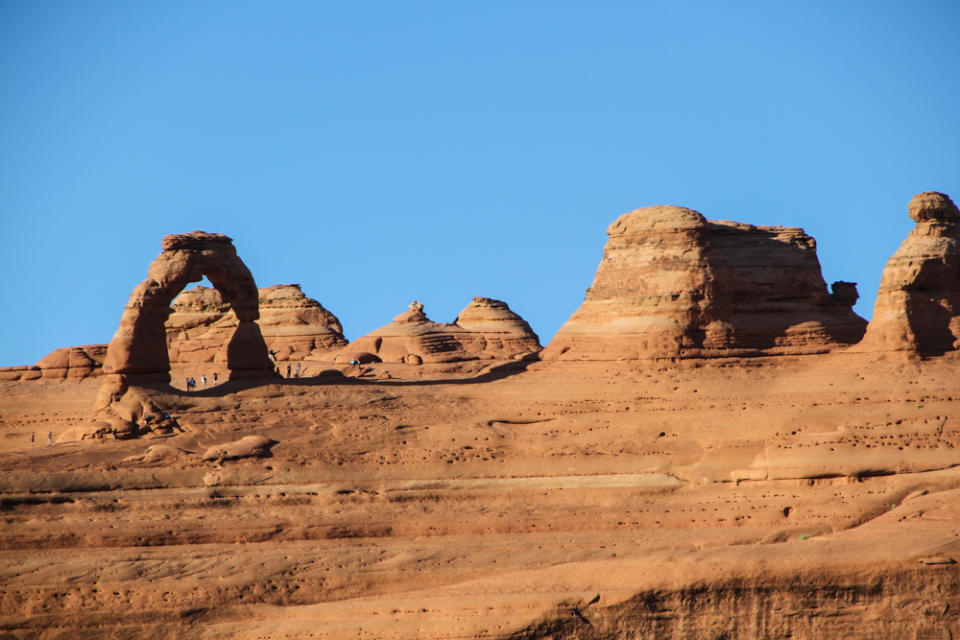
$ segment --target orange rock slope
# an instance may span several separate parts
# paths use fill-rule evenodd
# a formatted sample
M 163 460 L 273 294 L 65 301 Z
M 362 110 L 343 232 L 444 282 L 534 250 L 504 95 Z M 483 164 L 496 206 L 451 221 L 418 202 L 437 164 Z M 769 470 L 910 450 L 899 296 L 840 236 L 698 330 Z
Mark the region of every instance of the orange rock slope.
M 91 377 L 0 382 L 0 508 L 5 514 L 0 536 L 0 633 L 13 637 L 618 639 L 623 638 L 951 638 L 960 635 L 960 393 L 956 388 L 960 356 L 946 340 L 927 350 L 929 321 L 915 322 L 914 307 L 935 303 L 951 315 L 952 273 L 934 268 L 935 281 L 916 276 L 953 259 L 949 241 L 900 253 L 887 266 L 885 307 L 916 339 L 879 342 L 909 356 L 890 358 L 889 351 L 843 347 L 863 328 L 849 310 L 850 289 L 826 294 L 809 238 L 800 232 L 706 222 L 689 210 L 657 208 L 634 235 L 613 235 L 591 295 L 574 317 L 582 325 L 575 339 L 559 334 L 543 359 L 507 357 L 525 328 L 494 301 L 478 300 L 451 325 L 382 333 L 381 352 L 404 360 L 414 335 L 454 336 L 461 359 L 345 365 L 331 363 L 304 378 L 224 378 L 192 393 L 164 384 L 130 385 L 111 410 L 139 420 L 137 429 L 74 441 L 62 436 L 87 430 L 102 380 Z M 948 200 L 926 193 L 915 206 L 921 238 L 952 233 L 942 213 Z M 421 326 L 430 321 L 416 305 L 393 324 Z M 603 304 L 626 314 L 622 325 L 599 312 Z M 786 281 L 795 282 L 792 298 L 780 299 Z M 723 331 L 705 336 L 713 322 L 730 325 Z M 755 308 L 742 298 L 753 282 Z M 484 352 L 466 338 L 483 334 Z M 793 256 L 773 266 L 763 256 Z M 885 331 L 889 318 L 866 332 Z

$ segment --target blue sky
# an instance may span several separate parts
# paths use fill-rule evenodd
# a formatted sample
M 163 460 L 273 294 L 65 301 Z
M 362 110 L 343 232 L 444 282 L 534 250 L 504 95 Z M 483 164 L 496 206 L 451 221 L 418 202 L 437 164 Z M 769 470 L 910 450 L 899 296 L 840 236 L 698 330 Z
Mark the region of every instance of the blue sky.
M 817 239 L 825 280 L 857 280 L 862 297 L 857 312 L 869 318 L 883 265 L 912 227 L 905 208 L 914 193 L 938 189 L 960 201 L 960 2 L 612 2 L 515 1 L 359 2 L 36 2 L 0 0 L 0 300 L 0 365 L 30 364 L 58 346 L 109 342 L 131 289 L 143 279 L 164 235 L 198 229 L 229 234 L 260 286 L 295 282 L 339 316 L 351 340 L 387 322 L 416 297 L 435 321 L 449 321 L 476 295 L 505 299 L 547 341 L 580 303 L 601 258 L 607 224 L 626 211 L 657 203 L 693 207 L 709 218 L 802 227 Z

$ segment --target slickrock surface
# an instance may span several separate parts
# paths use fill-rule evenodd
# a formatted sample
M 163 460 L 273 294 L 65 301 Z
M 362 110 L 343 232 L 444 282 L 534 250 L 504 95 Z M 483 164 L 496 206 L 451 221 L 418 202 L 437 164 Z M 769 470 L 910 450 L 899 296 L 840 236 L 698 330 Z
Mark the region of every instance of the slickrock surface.
M 299 285 L 289 284 L 259 289 L 259 325 L 266 344 L 277 360 L 302 360 L 306 358 L 318 358 L 347 344 L 340 321 L 318 302 L 304 294 Z M 215 288 L 198 286 L 180 294 L 172 303 L 173 312 L 166 322 L 170 359 L 173 364 L 226 363 L 226 346 L 237 325 L 236 316 Z
M 960 622 L 960 520 L 960 446 L 956 358 L 943 357 L 921 362 L 877 362 L 872 355 L 838 353 L 668 363 L 473 361 L 457 364 L 375 365 L 365 378 L 322 377 L 267 382 L 237 381 L 189 394 L 172 389 L 150 397 L 184 429 L 159 437 L 56 443 L 58 433 L 85 419 L 98 390 L 96 379 L 0 384 L 0 501 L 5 523 L 0 530 L 0 630 L 16 637 L 261 638 L 692 638 L 948 638 Z M 203 461 L 204 452 L 250 435 L 276 441 L 267 457 Z
M 449 363 L 475 359 L 507 359 L 531 356 L 540 350 L 539 339 L 526 322 L 509 308 L 505 302 L 476 296 L 452 324 L 432 322 L 423 311 L 423 305 L 414 300 L 408 310 L 396 316 L 391 323 L 357 339 L 335 357 L 335 362 L 348 362 L 352 360 L 415 364 L 424 363 Z
M 960 223 L 960 211 L 947 195 L 936 192 L 925 192 L 912 197 L 908 208 L 910 216 L 917 224 L 888 262 L 883 272 L 872 319 L 858 351 L 901 352 L 926 356 L 957 350 L 960 339 Z
M 855 343 L 862 337 L 866 322 L 850 309 L 857 296 L 845 282 L 835 296 L 827 292 L 817 259 L 814 240 L 798 228 L 756 226 L 726 221 L 708 221 L 697 211 L 673 206 L 654 206 L 633 211 L 618 218 L 606 231 L 609 237 L 600 266 L 583 302 L 543 352 L 544 359 L 605 360 L 628 360 L 671 357 L 700 357 L 816 353 Z

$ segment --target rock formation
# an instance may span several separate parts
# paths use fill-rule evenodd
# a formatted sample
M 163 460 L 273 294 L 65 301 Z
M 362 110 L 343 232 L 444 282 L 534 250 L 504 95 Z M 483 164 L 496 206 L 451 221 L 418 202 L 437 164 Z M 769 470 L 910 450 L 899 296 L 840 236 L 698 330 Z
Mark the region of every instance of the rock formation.
M 220 461 L 254 457 L 261 457 L 267 455 L 270 449 L 277 442 L 269 438 L 258 435 L 248 435 L 238 440 L 211 447 L 206 450 L 200 458 L 205 461 Z
M 131 428 L 142 413 L 145 401 L 138 393 L 127 393 L 131 384 L 169 383 L 170 360 L 168 355 L 165 324 L 171 312 L 170 304 L 188 283 L 200 281 L 205 275 L 230 305 L 237 319 L 237 325 L 226 346 L 226 360 L 231 379 L 242 377 L 267 377 L 276 375 L 257 321 L 259 317 L 259 295 L 251 273 L 237 255 L 231 239 L 224 235 L 197 231 L 189 234 L 168 235 L 162 239 L 162 252 L 149 267 L 147 278 L 134 289 L 123 313 L 118 330 L 109 344 L 103 368 L 105 376 L 94 410 L 94 422 L 120 422 L 117 426 L 126 430 Z
M 351 343 L 348 348 L 336 356 L 336 361 L 341 362 L 352 360 L 362 361 L 368 358 L 367 354 L 371 354 L 381 361 L 394 363 L 405 362 L 418 364 L 422 362 L 430 363 L 453 362 L 470 359 L 474 357 L 465 351 L 458 337 L 464 331 L 452 323 L 435 323 L 426 316 L 421 303 L 414 301 L 409 306 L 408 310 L 395 317 L 391 323 L 373 331 Z
M 58 380 L 71 379 L 82 379 L 92 376 L 99 375 L 107 349 L 106 345 L 85 345 L 81 346 L 59 348 L 40 359 L 35 365 L 29 366 L 6 367 L 0 368 L 0 381 Z
M 61 348 L 55 350 L 37 362 L 35 366 L 41 370 L 41 378 L 46 379 L 79 379 L 98 374 L 106 354 L 107 349 L 106 345 L 86 345 L 82 346 Z
M 355 360 L 362 362 L 376 361 L 417 364 L 453 362 L 476 359 L 512 359 L 539 351 L 540 347 L 538 338 L 525 321 L 511 310 L 505 302 L 476 296 L 452 324 L 432 322 L 423 311 L 423 305 L 416 301 L 410 304 L 409 309 L 394 318 L 393 322 L 357 339 L 335 357 L 336 362 Z
M 224 235 L 197 231 L 189 234 L 167 235 L 162 242 L 162 252 L 150 266 L 147 279 L 134 289 L 120 322 L 120 326 L 110 343 L 104 367 L 104 373 L 123 375 L 127 381 L 168 382 L 170 369 L 165 324 L 171 312 L 170 303 L 190 282 L 197 282 L 206 276 L 234 311 L 238 323 L 227 345 L 226 358 L 232 377 L 269 375 L 274 371 L 260 329 L 256 322 L 259 317 L 259 296 L 252 275 L 237 255 L 231 239 Z
M 917 224 L 887 263 L 882 275 L 872 318 L 863 340 L 855 349 L 861 351 L 896 351 L 914 353 L 925 356 L 942 354 L 960 348 L 960 211 L 947 195 L 936 192 L 924 192 L 913 197 L 908 205 L 909 215 Z
M 280 360 L 301 360 L 309 358 L 323 358 L 331 352 L 347 346 L 339 320 L 315 300 L 304 295 L 298 284 L 268 286 L 258 290 L 260 315 L 258 323 L 268 349 Z M 171 314 L 165 323 L 168 356 L 171 365 L 186 365 L 202 363 L 227 364 L 226 348 L 238 325 L 237 318 L 216 288 L 198 286 L 180 293 L 173 301 Z M 0 367 L 0 381 L 15 381 L 80 379 L 101 374 L 108 347 L 104 344 L 59 348 L 44 357 L 33 366 Z
M 850 309 L 857 295 L 852 283 L 836 283 L 833 295 L 828 293 L 821 274 L 814 240 L 798 228 L 759 226 L 726 221 L 708 221 L 697 211 L 673 206 L 653 206 L 629 212 L 610 225 L 603 258 L 583 304 L 562 327 L 542 355 L 545 359 L 602 360 L 816 353 L 857 342 L 867 323 Z
M 541 347 L 538 337 L 525 320 L 511 310 L 506 302 L 484 297 L 474 297 L 469 305 L 460 312 L 453 323 L 466 331 L 459 338 L 465 350 L 482 358 L 508 359 L 540 351 Z
M 339 320 L 315 300 L 304 295 L 298 284 L 268 286 L 259 290 L 260 327 L 268 349 L 280 360 L 300 360 L 318 357 L 327 352 L 347 346 Z M 173 312 L 165 323 L 171 364 L 226 362 L 224 346 L 237 326 L 237 319 L 216 288 L 198 286 L 180 294 L 172 304 Z

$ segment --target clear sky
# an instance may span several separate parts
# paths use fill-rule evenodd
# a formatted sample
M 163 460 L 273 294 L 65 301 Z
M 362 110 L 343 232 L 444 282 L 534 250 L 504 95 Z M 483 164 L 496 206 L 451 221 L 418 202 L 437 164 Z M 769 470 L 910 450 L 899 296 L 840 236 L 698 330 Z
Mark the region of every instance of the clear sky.
M 529 321 L 545 344 L 580 303 L 601 258 L 607 224 L 626 211 L 653 204 L 688 205 L 709 218 L 802 227 L 817 239 L 825 281 L 856 280 L 862 296 L 857 312 L 869 318 L 883 265 L 912 227 L 905 208 L 913 193 L 939 189 L 960 202 L 960 6 L 955 0 L 744 2 L 500 0 L 345 2 L 48 1 L 0 0 L 0 365 L 31 364 L 56 347 L 109 342 L 131 289 L 144 278 L 165 234 L 200 229 L 229 235 L 260 286 L 295 282 L 339 317 L 350 340 L 390 321 L 416 297 L 434 321 L 451 321 L 474 295 L 502 298 Z

